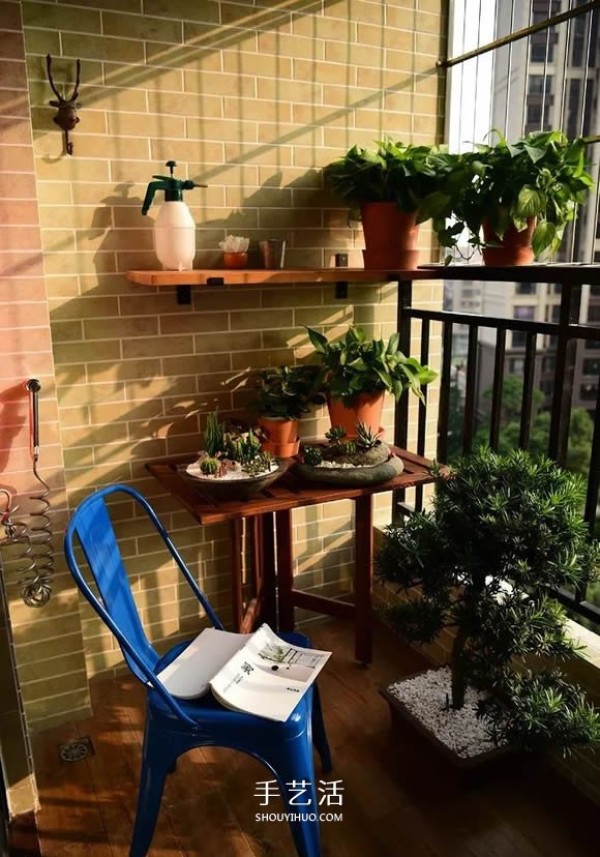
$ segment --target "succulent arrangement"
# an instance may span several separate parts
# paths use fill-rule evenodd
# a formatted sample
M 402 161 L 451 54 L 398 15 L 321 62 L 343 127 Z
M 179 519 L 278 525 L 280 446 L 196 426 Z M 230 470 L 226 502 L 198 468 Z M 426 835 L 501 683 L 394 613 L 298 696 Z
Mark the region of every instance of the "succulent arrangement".
M 251 427 L 246 430 L 238 426 L 219 422 L 217 412 L 212 412 L 208 415 L 203 437 L 204 448 L 199 456 L 198 465 L 200 473 L 206 477 L 222 478 L 227 476 L 231 477 L 238 473 L 240 477 L 247 476 L 258 476 L 269 472 L 277 466 L 269 452 L 262 451 L 260 439 Z
M 378 433 L 373 431 L 363 423 L 358 423 L 356 437 L 349 439 L 344 428 L 340 426 L 334 426 L 325 435 L 327 444 L 305 446 L 302 453 L 303 463 L 313 467 L 332 467 L 339 468 L 362 467 L 371 467 L 385 462 L 390 456 L 390 449 L 380 438 Z

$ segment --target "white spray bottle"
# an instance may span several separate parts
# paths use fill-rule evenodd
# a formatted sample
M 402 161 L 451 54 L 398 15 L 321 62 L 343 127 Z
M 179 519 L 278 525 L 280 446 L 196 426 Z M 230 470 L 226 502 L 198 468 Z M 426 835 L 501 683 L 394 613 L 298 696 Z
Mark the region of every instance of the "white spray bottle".
M 177 162 L 169 160 L 166 164 L 170 170 L 170 176 L 153 175 L 153 178 L 158 180 L 149 183 L 142 208 L 142 214 L 147 214 L 157 190 L 164 190 L 165 198 L 154 224 L 154 248 L 158 259 L 165 270 L 192 270 L 195 253 L 195 223 L 187 205 L 183 201 L 183 191 L 197 187 L 207 187 L 189 180 L 176 179 L 173 174 Z

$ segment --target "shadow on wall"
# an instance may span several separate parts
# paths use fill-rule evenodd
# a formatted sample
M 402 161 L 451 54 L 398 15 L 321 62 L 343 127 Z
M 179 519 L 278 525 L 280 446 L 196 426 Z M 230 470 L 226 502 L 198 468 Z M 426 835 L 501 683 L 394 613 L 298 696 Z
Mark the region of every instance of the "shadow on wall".
M 24 381 L 0 392 L 0 474 L 5 470 L 15 438 L 18 437 L 27 419 L 28 397 Z M 13 491 L 12 487 L 2 483 L 1 487 Z

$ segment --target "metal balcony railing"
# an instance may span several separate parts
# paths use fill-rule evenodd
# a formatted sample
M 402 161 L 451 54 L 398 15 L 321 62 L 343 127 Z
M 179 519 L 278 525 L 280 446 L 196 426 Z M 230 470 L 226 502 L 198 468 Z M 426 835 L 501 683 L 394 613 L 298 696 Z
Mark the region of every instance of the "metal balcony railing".
M 398 318 L 401 350 L 408 354 L 415 324 L 420 324 L 421 341 L 420 360 L 425 364 L 429 363 L 432 325 L 440 324 L 442 351 L 438 413 L 432 415 L 425 387 L 425 402 L 418 405 L 417 453 L 426 454 L 426 429 L 433 418 L 437 423 L 437 461 L 447 463 L 450 440 L 463 453 L 469 453 L 485 431 L 485 441 L 494 449 L 498 449 L 502 429 L 503 391 L 507 374 L 507 354 L 514 358 L 517 353 L 522 359 L 522 395 L 519 419 L 518 445 L 525 450 L 530 448 L 532 426 L 538 409 L 535 392 L 542 359 L 551 355 L 553 359 L 553 382 L 542 408 L 550 412 L 546 454 L 564 467 L 567 461 L 577 350 L 581 343 L 600 340 L 600 328 L 580 323 L 583 285 L 600 285 L 600 265 L 579 265 L 534 266 L 519 269 L 483 268 L 472 266 L 441 268 L 439 276 L 448 282 L 460 280 L 506 282 L 509 289 L 514 282 L 552 283 L 561 287 L 558 321 L 530 321 L 454 312 L 418 309 L 412 305 L 412 281 L 399 281 Z M 593 435 L 590 448 L 584 516 L 593 535 L 596 531 L 600 481 L 600 376 L 594 397 L 588 404 L 593 407 Z M 461 384 L 459 406 L 462 419 L 459 443 L 450 434 L 450 400 L 452 385 L 456 380 L 456 357 L 453 353 L 453 334 L 459 324 L 468 331 L 466 353 L 461 356 Z M 596 595 L 587 581 L 576 591 L 557 590 L 554 594 L 565 606 L 600 630 L 600 586 L 596 605 L 588 598 Z M 495 332 L 492 361 L 491 388 L 487 398 L 482 400 L 481 378 L 482 350 L 480 333 L 486 328 Z M 408 399 L 405 395 L 396 408 L 395 443 L 406 448 L 408 441 Z M 409 511 L 402 497 L 398 497 L 394 509 L 395 520 Z M 423 488 L 416 490 L 414 510 L 423 508 Z M 510 350 L 514 332 L 521 333 L 519 349 Z M 488 359 L 492 336 L 487 334 Z

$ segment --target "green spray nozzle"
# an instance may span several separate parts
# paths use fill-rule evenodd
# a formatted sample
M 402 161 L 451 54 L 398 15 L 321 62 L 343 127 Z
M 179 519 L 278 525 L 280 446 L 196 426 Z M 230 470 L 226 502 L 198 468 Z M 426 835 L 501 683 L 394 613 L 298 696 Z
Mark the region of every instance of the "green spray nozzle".
M 154 195 L 159 189 L 165 191 L 165 201 L 182 201 L 183 197 L 183 191 L 199 187 L 208 187 L 204 184 L 199 184 L 189 179 L 185 180 L 179 179 L 174 177 L 174 169 L 177 165 L 175 161 L 168 161 L 166 164 L 170 171 L 170 176 L 153 175 L 153 178 L 158 180 L 149 183 L 147 189 L 142 208 L 142 214 L 146 215 L 153 201 Z

